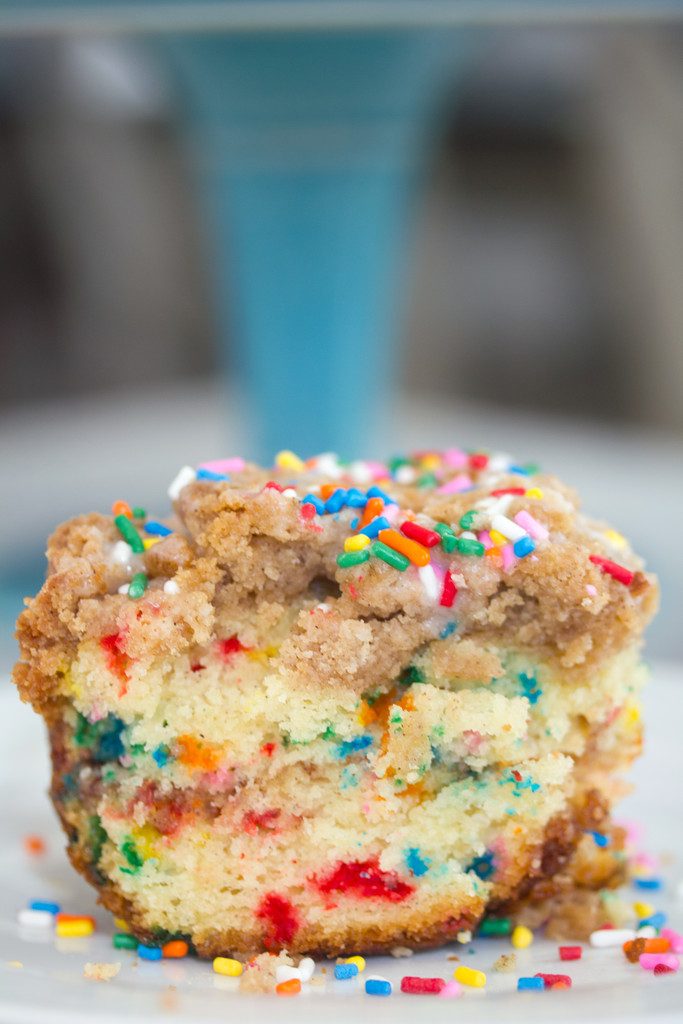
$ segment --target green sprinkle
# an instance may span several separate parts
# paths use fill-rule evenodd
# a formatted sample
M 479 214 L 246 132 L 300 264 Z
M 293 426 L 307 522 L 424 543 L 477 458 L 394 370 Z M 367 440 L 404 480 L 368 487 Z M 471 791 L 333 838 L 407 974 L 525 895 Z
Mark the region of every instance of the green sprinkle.
M 391 459 L 388 464 L 388 468 L 392 474 L 396 472 L 396 470 L 403 466 L 411 466 L 410 460 L 403 456 L 398 456 Z
M 409 559 L 380 541 L 374 541 L 371 546 L 371 551 L 374 556 L 400 571 L 405 571 L 408 567 L 410 563 Z
M 144 553 L 144 544 L 142 539 L 128 517 L 122 514 L 115 516 L 114 522 L 124 540 L 129 544 L 133 552 L 139 554 Z
M 363 563 L 369 560 L 370 555 L 368 549 L 366 548 L 358 551 L 352 551 L 344 552 L 337 556 L 337 563 L 339 567 L 344 568 L 352 567 Z
M 96 815 L 89 818 L 88 827 L 87 844 L 91 852 L 92 863 L 96 865 L 100 859 L 103 847 L 108 838 L 107 831 L 103 828 L 100 816 Z
M 436 523 L 434 528 L 441 538 L 441 546 L 446 553 L 451 553 L 457 548 L 457 539 L 455 534 L 451 528 L 447 524 L 441 523 Z
M 502 936 L 510 934 L 512 927 L 512 921 L 508 918 L 488 918 L 481 922 L 478 930 L 479 936 Z
M 148 582 L 148 578 L 146 574 L 142 572 L 138 572 L 132 578 L 129 586 L 128 597 L 132 599 L 138 599 L 143 596 L 147 588 Z
M 417 479 L 416 483 L 418 488 L 436 487 L 438 483 L 437 477 L 434 473 L 430 472 L 422 475 Z
M 426 680 L 425 674 L 423 670 L 414 665 L 409 665 L 403 672 L 400 679 L 401 683 L 407 685 L 411 685 L 417 683 L 424 683 Z
M 468 555 L 473 555 L 479 557 L 484 555 L 485 549 L 484 545 L 478 541 L 467 538 L 457 538 L 457 544 L 458 550 L 461 554 Z
M 539 474 L 541 470 L 539 464 L 535 463 L 528 463 L 521 466 L 527 475 L 531 476 Z
M 471 530 L 473 527 L 477 513 L 474 509 L 472 509 L 463 514 L 459 521 L 460 527 L 464 530 Z
M 135 506 L 132 510 L 133 517 L 137 519 L 142 519 L 146 518 L 146 510 L 139 506 Z
M 120 870 L 126 873 L 135 874 L 142 868 L 144 861 L 137 849 L 133 840 L 129 837 L 121 845 L 120 850 L 126 860 L 130 866 L 130 869 L 122 868 Z
M 137 949 L 138 941 L 134 935 L 126 933 L 116 933 L 113 937 L 113 947 L 117 949 Z

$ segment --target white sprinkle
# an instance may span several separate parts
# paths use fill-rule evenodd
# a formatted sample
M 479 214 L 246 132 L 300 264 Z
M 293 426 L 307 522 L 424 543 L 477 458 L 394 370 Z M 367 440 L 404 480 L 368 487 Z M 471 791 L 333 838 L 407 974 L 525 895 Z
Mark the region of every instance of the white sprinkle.
M 301 972 L 298 968 L 280 963 L 276 968 L 276 983 L 279 984 L 287 981 L 296 979 L 300 981 L 303 980 Z
M 318 456 L 316 460 L 315 469 L 319 472 L 334 479 L 338 478 L 344 474 L 343 468 L 339 465 L 338 456 L 334 453 L 327 452 Z
M 460 538 L 465 539 L 473 540 L 477 540 L 476 534 L 471 531 L 464 531 L 460 534 Z
M 514 464 L 513 458 L 510 454 L 503 452 L 493 453 L 490 457 L 487 468 L 489 472 L 494 472 L 499 473 L 507 471 L 510 465 Z
M 417 472 L 414 467 L 407 465 L 402 465 L 396 470 L 395 477 L 396 481 L 400 484 L 411 484 L 417 479 Z
M 653 938 L 657 937 L 657 931 L 655 927 L 651 925 L 645 925 L 637 929 L 636 937 L 641 938 Z
M 515 522 L 504 515 L 497 514 L 492 516 L 492 528 L 513 542 L 526 536 L 526 531 Z
M 308 982 L 311 978 L 315 970 L 315 961 L 309 957 L 304 957 L 299 961 L 298 968 L 302 982 Z
M 179 586 L 175 580 L 171 579 L 164 582 L 163 589 L 164 593 L 173 595 L 178 594 L 180 590 Z
M 440 596 L 439 584 L 434 570 L 431 564 L 429 564 L 418 568 L 418 573 L 423 587 L 428 598 L 432 601 L 438 600 Z
M 635 930 L 631 929 L 602 929 L 592 932 L 589 939 L 591 947 L 602 948 L 621 946 L 624 942 L 633 940 L 636 936 Z
M 328 613 L 332 610 L 330 606 L 324 603 L 320 603 L 315 606 L 315 609 L 320 611 L 324 613 Z
M 360 461 L 354 461 L 349 467 L 349 474 L 355 483 L 369 483 L 372 478 L 372 472 L 366 462 Z
M 127 583 L 125 584 L 124 584 L 119 587 L 117 592 L 122 595 L 127 595 L 129 592 L 129 586 L 131 586 Z
M 390 951 L 391 956 L 395 958 L 402 958 L 414 956 L 414 951 L 408 947 L 402 946 L 395 946 Z M 379 978 L 379 980 L 386 980 L 377 976 L 368 976 L 371 977 Z
M 168 496 L 173 502 L 179 497 L 180 493 L 184 487 L 196 479 L 196 475 L 195 470 L 191 467 L 186 465 L 182 467 L 172 482 L 168 489 Z
M 133 552 L 131 547 L 127 542 L 120 540 L 113 545 L 111 552 L 111 558 L 114 562 L 125 565 L 129 564 L 133 557 Z
M 48 928 L 54 925 L 55 918 L 53 914 L 46 910 L 26 909 L 20 909 L 17 915 L 17 920 L 20 925 L 39 928 Z
M 284 489 L 281 493 L 283 497 L 290 498 L 298 498 L 298 495 L 296 489 L 292 487 L 289 487 Z

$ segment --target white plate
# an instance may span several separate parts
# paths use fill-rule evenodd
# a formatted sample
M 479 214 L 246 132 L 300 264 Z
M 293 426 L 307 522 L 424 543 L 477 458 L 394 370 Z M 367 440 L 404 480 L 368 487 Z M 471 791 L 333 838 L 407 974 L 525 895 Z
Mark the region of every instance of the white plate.
M 208 963 L 195 960 L 142 962 L 131 952 L 111 948 L 112 918 L 96 906 L 94 892 L 72 871 L 63 852 L 63 840 L 46 795 L 47 759 L 41 720 L 20 704 L 13 690 L 2 685 L 0 695 L 0 1020 L 5 1024 L 49 1024 L 97 1020 L 98 1024 L 142 1024 L 161 1019 L 223 1023 L 228 1019 L 264 1024 L 276 1016 L 278 1022 L 347 1024 L 351 1018 L 376 1024 L 427 1021 L 489 1022 L 496 1017 L 507 1022 L 642 1022 L 683 1020 L 683 974 L 656 976 L 626 962 L 620 951 L 585 949 L 582 961 L 560 964 L 555 943 L 540 939 L 519 954 L 516 974 L 502 975 L 490 969 L 498 954 L 511 948 L 506 940 L 478 939 L 469 946 L 452 946 L 406 959 L 372 958 L 366 971 L 390 977 L 396 989 L 391 998 L 366 997 L 360 982 L 332 982 L 293 998 L 240 995 L 235 980 L 216 976 Z M 658 665 L 646 698 L 647 750 L 634 773 L 637 792 L 624 803 L 622 816 L 643 823 L 648 851 L 664 855 L 666 890 L 653 901 L 667 911 L 673 927 L 683 928 L 683 904 L 675 898 L 683 876 L 683 801 L 680 782 L 680 743 L 683 703 L 683 669 Z M 34 897 L 57 900 L 66 911 L 94 914 L 99 928 L 92 938 L 55 941 L 52 934 L 21 932 L 16 922 L 16 911 Z M 467 990 L 459 1000 L 401 995 L 397 990 L 403 974 L 450 977 L 455 963 L 446 959 L 453 954 L 488 973 L 487 990 Z M 516 978 L 539 971 L 570 973 L 574 981 L 571 991 L 517 993 Z M 109 983 L 85 980 L 82 969 L 87 961 L 121 962 L 120 974 Z M 31 833 L 41 834 L 49 844 L 46 857 L 29 858 L 22 849 L 22 838 Z

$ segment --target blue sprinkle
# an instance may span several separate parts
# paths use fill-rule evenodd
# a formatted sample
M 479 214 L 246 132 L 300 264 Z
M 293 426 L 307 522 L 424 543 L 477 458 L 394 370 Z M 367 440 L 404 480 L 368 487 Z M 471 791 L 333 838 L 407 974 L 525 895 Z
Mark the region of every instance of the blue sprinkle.
M 152 753 L 152 757 L 159 767 L 163 767 L 168 762 L 170 755 L 169 748 L 164 744 L 160 744 Z
M 357 488 L 350 488 L 347 493 L 346 502 L 348 506 L 356 508 L 364 508 L 367 503 L 368 498 Z
M 390 981 L 384 979 L 374 978 L 368 978 L 365 983 L 365 991 L 367 995 L 388 996 L 392 994 L 392 985 Z
M 29 909 L 36 910 L 45 911 L 54 915 L 58 914 L 61 908 L 59 904 L 54 902 L 42 900 L 32 900 L 29 905 Z
M 155 521 L 148 521 L 144 527 L 145 532 L 154 536 L 162 536 L 162 537 L 170 535 L 173 531 L 165 525 Z
M 226 481 L 229 479 L 227 475 L 218 473 L 205 469 L 198 469 L 195 477 L 199 480 L 220 481 Z
M 520 537 L 514 544 L 513 547 L 514 554 L 519 558 L 524 558 L 535 550 L 536 545 L 532 538 L 528 536 Z
M 586 834 L 591 836 L 598 847 L 603 848 L 610 845 L 610 837 L 597 831 L 591 830 L 584 830 Z
M 350 525 L 352 530 L 355 530 L 359 524 L 359 519 L 360 518 L 356 517 L 351 521 Z
M 634 879 L 634 884 L 636 888 L 648 890 L 658 890 L 662 888 L 662 880 L 656 877 L 649 878 L 638 878 Z
M 389 529 L 390 525 L 386 518 L 382 516 L 377 516 L 366 526 L 358 532 L 367 536 L 371 539 L 375 539 L 380 531 L 384 529 Z
M 513 464 L 508 467 L 507 471 L 514 474 L 526 476 L 530 476 L 531 474 L 527 468 L 519 465 Z
M 522 686 L 522 695 L 527 698 L 531 706 L 536 704 L 543 691 L 538 687 L 538 683 L 535 677 L 522 672 L 517 675 Z
M 539 977 L 519 977 L 517 984 L 517 991 L 530 990 L 543 990 L 545 986 L 544 979 Z
M 140 958 L 145 960 L 154 961 L 162 959 L 163 954 L 161 948 L 157 947 L 152 947 L 140 944 L 137 948 L 137 953 Z
M 365 749 L 372 745 L 373 737 L 369 735 L 363 735 L 352 738 L 354 739 L 342 742 L 337 749 L 337 755 L 341 760 L 351 754 Z
M 354 962 L 349 964 L 336 964 L 334 970 L 334 977 L 338 980 L 346 980 L 354 977 L 358 975 L 358 967 Z
M 496 867 L 494 861 L 494 855 L 492 851 L 487 851 L 484 855 L 474 858 L 465 870 L 474 872 L 480 879 L 485 880 L 489 878 L 495 873 Z
M 443 628 L 439 635 L 442 640 L 452 635 L 455 631 L 457 627 L 457 623 L 455 621 L 451 621 Z
M 325 503 L 318 497 L 309 493 L 302 500 L 302 504 L 312 504 L 315 508 L 318 515 L 323 515 L 325 511 Z
M 332 514 L 336 514 L 343 508 L 346 503 L 347 491 L 342 488 L 338 488 L 327 500 L 325 503 L 325 512 Z
M 368 498 L 377 497 L 382 498 L 386 504 L 398 504 L 389 495 L 377 486 L 373 486 L 366 491 Z
M 666 925 L 667 917 L 665 913 L 660 911 L 653 914 L 648 917 L 641 920 L 638 924 L 638 928 L 648 926 L 652 926 L 658 930 Z
M 407 866 L 414 876 L 419 877 L 428 872 L 430 863 L 430 859 L 421 857 L 418 848 L 409 848 L 405 853 L 405 861 Z

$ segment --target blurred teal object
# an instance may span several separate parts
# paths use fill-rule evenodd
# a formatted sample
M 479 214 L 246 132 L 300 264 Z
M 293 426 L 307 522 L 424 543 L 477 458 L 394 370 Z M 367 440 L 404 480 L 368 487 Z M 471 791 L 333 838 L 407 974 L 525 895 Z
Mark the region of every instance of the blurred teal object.
M 208 219 L 216 247 L 215 282 L 222 335 L 233 340 L 251 411 L 255 409 L 253 454 L 269 460 L 283 446 L 307 455 L 326 449 L 350 455 L 371 445 L 372 428 L 394 376 L 398 322 L 404 306 L 402 283 L 409 243 L 409 214 L 415 176 L 429 147 L 435 101 L 445 77 L 459 67 L 464 47 L 462 40 L 434 30 L 401 33 L 347 34 L 295 34 L 165 39 L 163 46 L 188 89 Z

